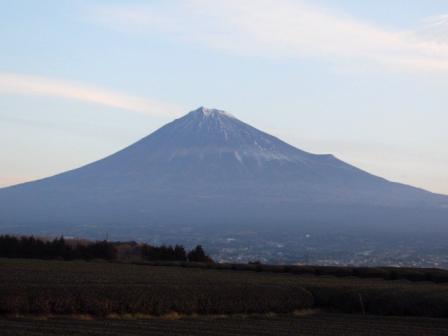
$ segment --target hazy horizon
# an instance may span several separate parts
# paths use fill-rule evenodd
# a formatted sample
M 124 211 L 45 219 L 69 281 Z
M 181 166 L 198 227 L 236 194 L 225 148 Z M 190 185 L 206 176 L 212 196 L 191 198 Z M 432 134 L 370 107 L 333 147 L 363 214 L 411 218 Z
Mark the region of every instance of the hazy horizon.
M 439 193 L 448 194 L 447 114 L 444 110 L 448 80 L 448 3 L 436 0 L 424 2 L 398 0 L 393 3 L 378 1 L 368 3 L 353 1 L 262 1 L 252 2 L 191 0 L 166 2 L 121 1 L 53 1 L 1 3 L 0 99 L 1 187 L 50 176 L 98 160 L 127 146 L 174 119 L 200 106 L 216 108 L 230 112 L 238 118 L 303 150 L 315 153 L 331 153 L 340 159 L 376 175 Z

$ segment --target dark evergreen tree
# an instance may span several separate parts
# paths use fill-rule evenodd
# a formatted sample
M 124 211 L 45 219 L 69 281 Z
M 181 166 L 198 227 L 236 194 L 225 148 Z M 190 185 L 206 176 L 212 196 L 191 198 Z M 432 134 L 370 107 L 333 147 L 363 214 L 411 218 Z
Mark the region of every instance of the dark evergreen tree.
M 213 261 L 209 256 L 205 254 L 205 252 L 201 245 L 197 245 L 195 248 L 188 253 L 188 261 L 193 262 L 213 262 Z

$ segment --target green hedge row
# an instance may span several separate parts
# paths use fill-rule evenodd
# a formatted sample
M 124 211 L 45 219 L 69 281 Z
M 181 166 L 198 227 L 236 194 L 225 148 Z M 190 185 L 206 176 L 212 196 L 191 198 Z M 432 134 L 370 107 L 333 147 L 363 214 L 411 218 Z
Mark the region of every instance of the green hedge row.
M 271 312 L 286 313 L 313 307 L 314 303 L 312 294 L 298 285 L 277 286 L 245 284 L 237 285 L 233 284 L 216 286 L 212 284 L 205 286 L 183 285 L 173 286 L 153 285 L 149 284 L 138 286 L 96 285 L 64 286 L 60 287 L 30 286 L 22 287 L 13 285 L 0 288 L 0 314 L 33 314 L 37 315 L 58 314 L 89 314 L 97 316 L 106 316 L 110 314 L 137 314 L 162 315 L 174 312 L 185 314 L 212 314 L 267 313 Z
M 150 262 L 138 263 L 143 264 L 157 266 L 169 266 L 231 270 L 263 272 L 280 273 L 304 274 L 328 276 L 345 277 L 374 278 L 389 280 L 428 281 L 438 283 L 448 283 L 448 270 L 437 269 L 433 268 L 409 268 L 387 267 L 349 267 L 327 266 L 309 266 L 257 264 L 219 263 L 202 263 L 180 262 Z

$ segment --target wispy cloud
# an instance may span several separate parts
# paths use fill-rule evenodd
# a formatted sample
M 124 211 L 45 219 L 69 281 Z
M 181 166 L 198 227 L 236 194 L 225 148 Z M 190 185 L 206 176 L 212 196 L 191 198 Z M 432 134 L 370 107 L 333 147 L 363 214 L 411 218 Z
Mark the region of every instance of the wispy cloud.
M 439 15 L 430 17 L 423 20 L 422 26 L 416 32 L 416 34 L 427 40 L 446 45 L 448 44 L 448 14 Z
M 0 93 L 28 95 L 55 97 L 70 99 L 136 112 L 142 113 L 154 116 L 176 115 L 183 111 L 177 106 L 173 104 L 165 103 L 129 95 L 119 92 L 83 83 L 45 77 L 11 73 L 0 73 Z
M 152 3 L 148 5 L 104 5 L 95 8 L 93 20 L 116 30 L 138 32 L 147 34 L 162 33 L 182 42 L 197 43 L 216 49 L 221 49 L 229 52 L 280 57 L 316 58 L 334 62 L 363 62 L 395 68 L 430 71 L 448 71 L 448 40 L 435 40 L 417 31 L 402 31 L 388 29 L 321 6 L 314 5 L 311 1 L 297 0 L 214 0 L 187 0 Z M 441 29 L 441 23 L 446 23 L 446 16 L 441 16 L 431 25 L 426 25 L 427 32 L 433 29 Z

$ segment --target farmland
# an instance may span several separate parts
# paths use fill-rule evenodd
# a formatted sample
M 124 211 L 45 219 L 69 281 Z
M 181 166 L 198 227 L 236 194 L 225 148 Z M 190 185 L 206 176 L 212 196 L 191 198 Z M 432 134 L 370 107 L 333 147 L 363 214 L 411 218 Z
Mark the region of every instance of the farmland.
M 337 334 L 358 335 L 373 335 L 386 333 L 367 333 L 388 330 L 390 335 L 437 335 L 448 334 L 448 283 L 442 282 L 382 279 L 374 275 L 367 277 L 282 273 L 278 272 L 225 269 L 216 269 L 220 265 L 183 265 L 189 267 L 104 262 L 100 261 L 56 261 L 13 259 L 0 259 L 0 313 L 3 317 L 0 326 L 5 335 L 59 335 L 62 329 L 66 335 L 79 335 L 120 334 L 120 330 L 126 330 L 128 335 L 138 335 L 148 330 L 153 334 L 180 335 L 199 335 L 201 330 L 218 335 L 249 334 L 283 335 L 295 330 L 304 335 L 330 335 L 329 330 Z M 80 316 L 89 320 L 73 319 Z M 166 318 L 175 315 L 175 319 Z

